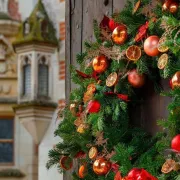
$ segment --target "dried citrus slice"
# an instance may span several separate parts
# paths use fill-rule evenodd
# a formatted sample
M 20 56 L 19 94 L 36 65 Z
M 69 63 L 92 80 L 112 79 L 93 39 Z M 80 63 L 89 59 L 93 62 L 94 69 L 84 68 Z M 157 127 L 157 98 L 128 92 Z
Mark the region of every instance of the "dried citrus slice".
M 107 78 L 106 81 L 106 86 L 110 87 L 114 86 L 117 82 L 118 78 L 118 76 L 116 72 L 111 73 Z
M 81 134 L 85 133 L 85 132 L 89 127 L 89 125 L 84 123 L 83 124 L 79 124 L 81 125 L 77 128 L 77 132 Z
M 126 55 L 129 60 L 133 61 L 137 61 L 141 56 L 141 51 L 140 47 L 133 45 L 129 47 L 126 51 Z
M 176 163 L 175 161 L 171 159 L 167 159 L 165 163 L 163 165 L 161 171 L 162 172 L 166 174 L 170 172 L 175 168 L 173 167 L 177 164 Z
M 96 88 L 95 84 L 89 84 L 87 88 L 87 91 L 91 91 L 93 94 L 96 90 Z
M 158 51 L 162 52 L 163 53 L 168 51 L 169 50 L 168 46 L 164 45 L 165 39 L 166 38 L 162 38 L 159 40 L 158 47 Z
M 79 117 L 74 121 L 74 125 L 78 127 L 85 122 L 84 121 L 81 117 Z
M 175 166 L 174 166 L 173 170 L 176 171 L 180 170 L 180 164 L 176 162 Z
M 161 55 L 158 61 L 158 68 L 160 69 L 164 69 L 168 62 L 168 55 L 165 53 Z
M 63 156 L 60 160 L 59 164 L 60 162 L 60 167 L 64 169 L 65 170 L 70 170 L 71 169 L 73 165 L 73 162 L 72 158 L 71 158 L 68 156 Z
M 132 15 L 133 14 L 135 14 L 139 8 L 141 3 L 141 0 L 138 0 L 134 7 Z
M 89 151 L 89 158 L 91 159 L 95 159 L 97 157 L 98 153 L 98 151 L 96 147 L 92 147 Z

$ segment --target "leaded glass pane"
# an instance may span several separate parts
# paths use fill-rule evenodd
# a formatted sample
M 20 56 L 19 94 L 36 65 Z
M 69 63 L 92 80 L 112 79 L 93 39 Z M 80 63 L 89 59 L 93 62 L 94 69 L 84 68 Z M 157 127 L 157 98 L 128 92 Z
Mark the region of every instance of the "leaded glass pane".
M 24 95 L 28 95 L 31 94 L 31 66 L 32 65 L 28 64 L 24 66 Z
M 13 144 L 11 143 L 0 143 L 0 163 L 12 163 L 13 161 Z
M 1 120 L 0 118 L 0 139 L 13 139 L 13 120 Z
M 38 94 L 42 96 L 48 96 L 48 66 L 44 64 L 39 64 L 38 80 L 39 84 L 38 82 Z

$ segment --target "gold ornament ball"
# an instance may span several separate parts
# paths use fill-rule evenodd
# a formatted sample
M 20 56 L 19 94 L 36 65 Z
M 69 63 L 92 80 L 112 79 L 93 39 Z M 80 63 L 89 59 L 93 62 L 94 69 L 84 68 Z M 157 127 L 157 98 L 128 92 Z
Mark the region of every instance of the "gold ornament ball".
M 162 8 L 163 12 L 164 11 L 168 10 L 172 2 L 172 0 L 166 0 L 163 5 Z
M 108 67 L 108 62 L 107 58 L 103 55 L 99 56 L 98 56 L 94 58 L 92 62 L 92 66 L 95 72 L 99 73 L 103 73 Z
M 180 87 L 180 71 L 179 71 L 177 72 L 176 72 L 174 76 L 172 78 L 172 89 L 174 89 L 176 87 Z
M 175 2 L 173 4 L 172 2 L 169 8 L 169 11 L 173 14 L 177 12 L 178 10 L 178 8 L 179 4 Z
M 124 44 L 124 43 L 126 40 L 128 36 L 127 31 L 127 29 L 125 25 L 119 25 L 119 26 L 115 28 L 112 34 L 112 38 L 113 42 L 119 45 Z
M 93 166 L 93 171 L 96 173 L 94 174 L 101 175 L 105 175 L 110 171 L 111 167 L 111 163 L 102 157 L 100 157 L 94 161 Z

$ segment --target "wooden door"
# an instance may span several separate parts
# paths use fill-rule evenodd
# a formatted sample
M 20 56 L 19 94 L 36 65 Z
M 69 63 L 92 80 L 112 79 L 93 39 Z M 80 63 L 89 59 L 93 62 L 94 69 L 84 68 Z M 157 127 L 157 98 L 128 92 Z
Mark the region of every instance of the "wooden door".
M 105 15 L 110 15 L 115 12 L 119 12 L 124 6 L 126 0 L 66 0 L 66 99 L 68 100 L 69 95 L 71 90 L 74 86 L 71 82 L 69 67 L 70 64 L 76 64 L 76 54 L 83 51 L 83 44 L 84 40 L 94 40 L 93 29 L 93 19 L 97 19 L 99 23 Z M 153 134 L 160 129 L 156 124 L 157 119 L 159 119 L 167 117 L 167 111 L 166 107 L 170 100 L 169 98 L 162 97 L 154 92 L 153 88 L 147 83 L 143 93 L 144 103 L 134 111 L 134 121 L 141 125 L 148 131 Z M 64 180 L 71 180 L 69 172 L 64 175 Z M 165 89 L 168 89 L 168 81 L 161 81 Z M 139 121 L 141 118 L 141 122 Z

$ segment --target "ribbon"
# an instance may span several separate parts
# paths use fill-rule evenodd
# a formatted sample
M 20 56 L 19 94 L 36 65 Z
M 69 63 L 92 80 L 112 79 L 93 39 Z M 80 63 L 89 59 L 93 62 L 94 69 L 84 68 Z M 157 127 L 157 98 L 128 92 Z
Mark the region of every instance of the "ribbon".
M 117 23 L 112 19 L 111 19 L 108 17 L 104 15 L 104 17 L 100 24 L 100 28 L 103 29 L 107 29 L 111 31 L 112 33 L 113 31 L 116 27 L 120 25 L 121 24 Z
M 105 92 L 104 94 L 108 96 L 118 96 L 116 97 L 122 100 L 127 102 L 131 100 L 127 99 L 129 98 L 128 95 L 115 93 L 113 92 Z
M 86 158 L 86 153 L 82 151 L 79 151 L 74 157 L 74 158 L 78 158 L 82 159 Z
M 138 173 L 133 173 L 133 177 L 132 174 L 130 178 L 128 175 L 128 180 L 159 180 L 153 176 L 147 171 L 144 169 L 138 169 L 140 170 L 136 172 Z
M 146 23 L 139 28 L 138 33 L 135 38 L 135 41 L 138 42 L 140 41 L 146 36 L 149 25 L 149 24 L 148 20 Z
M 118 173 L 119 171 L 118 172 L 119 168 L 119 165 L 115 163 L 114 162 L 111 166 L 112 170 L 114 173 Z
M 115 176 L 114 179 L 115 180 L 122 180 L 122 177 L 120 172 L 118 171 Z
M 93 79 L 98 80 L 99 78 L 98 73 L 94 71 L 93 72 L 91 75 L 88 75 L 78 70 L 76 70 L 77 74 L 80 76 L 85 79 L 88 78 L 95 78 Z

